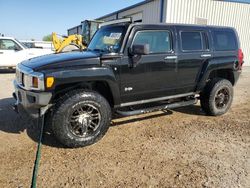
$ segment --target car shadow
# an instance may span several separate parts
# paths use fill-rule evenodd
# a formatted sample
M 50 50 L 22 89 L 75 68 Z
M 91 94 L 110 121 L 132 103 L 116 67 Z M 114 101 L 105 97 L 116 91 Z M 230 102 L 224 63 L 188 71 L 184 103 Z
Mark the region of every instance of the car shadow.
M 20 115 L 14 111 L 12 106 L 15 101 L 13 98 L 5 98 L 0 100 L 0 132 L 2 131 L 6 133 L 17 134 L 24 132 L 26 132 L 29 137 L 35 142 L 38 142 L 41 129 L 41 123 L 37 119 L 33 119 L 28 116 L 24 114 Z M 184 107 L 173 110 L 165 110 L 160 113 L 155 114 L 155 113 L 150 114 L 150 113 L 144 116 L 140 115 L 124 118 L 120 116 L 116 115 L 115 116 L 111 124 L 112 127 L 125 125 L 129 123 L 132 123 L 137 121 L 141 121 L 154 118 L 158 118 L 164 116 L 173 114 L 174 111 L 187 114 L 196 115 L 204 115 L 199 106 L 192 106 Z M 52 133 L 51 128 L 45 124 L 42 144 L 47 146 L 59 148 L 67 148 L 57 141 Z
M 16 134 L 20 134 L 24 132 L 26 132 L 29 137 L 35 142 L 37 143 L 39 140 L 40 133 L 41 129 L 41 123 L 39 123 L 38 119 L 33 119 L 29 117 L 29 116 L 25 114 L 20 115 L 22 114 L 17 113 L 14 111 L 12 106 L 15 102 L 16 101 L 12 98 L 5 98 L 0 100 L 0 132 L 2 131 L 6 133 Z M 60 148 L 64 148 L 64 146 L 57 141 L 51 133 L 51 130 L 45 125 L 43 137 L 43 144 L 48 146 Z
M 5 98 L 0 100 L 0 131 L 6 132 L 9 133 L 13 133 L 20 134 L 20 133 L 25 131 L 28 128 L 32 127 L 32 123 L 30 119 L 23 118 L 23 117 L 14 112 L 13 107 L 12 109 L 12 104 L 14 104 L 15 100 L 12 98 Z
M 182 107 L 174 109 L 173 110 L 173 111 L 185 114 L 200 116 L 206 116 L 205 112 L 201 109 L 200 105 L 191 105 L 189 106 Z
M 128 118 L 115 114 L 115 115 L 112 122 L 111 123 L 112 128 L 114 126 L 118 126 L 125 125 L 129 123 L 133 123 L 137 121 L 141 121 L 149 119 L 158 118 L 164 116 L 173 114 L 173 112 L 169 110 L 164 110 L 159 112 L 162 112 L 158 114 L 147 114 L 147 116 L 139 117 L 142 115 L 138 115 L 127 117 Z

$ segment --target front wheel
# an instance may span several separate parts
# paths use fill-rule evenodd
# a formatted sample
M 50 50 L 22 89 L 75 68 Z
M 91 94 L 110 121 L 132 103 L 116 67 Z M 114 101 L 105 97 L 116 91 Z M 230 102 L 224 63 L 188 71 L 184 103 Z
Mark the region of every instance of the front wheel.
M 201 94 L 201 101 L 200 99 L 202 109 L 209 115 L 217 116 L 225 114 L 229 109 L 231 106 L 233 99 L 233 93 L 234 95 L 233 88 L 231 82 L 225 79 L 214 79 L 206 86 L 204 90 Z
M 111 120 L 111 111 L 110 106 L 106 99 L 96 92 L 77 90 L 66 94 L 60 101 L 56 106 L 54 114 L 52 118 L 52 129 L 54 134 L 59 141 L 63 144 L 69 147 L 77 147 L 86 146 L 94 143 L 103 137 L 107 131 Z

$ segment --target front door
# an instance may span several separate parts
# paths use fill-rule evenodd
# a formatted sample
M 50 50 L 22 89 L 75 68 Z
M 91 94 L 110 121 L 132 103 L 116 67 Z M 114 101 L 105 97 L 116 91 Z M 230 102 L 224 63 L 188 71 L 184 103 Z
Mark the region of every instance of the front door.
M 149 28 L 145 29 L 137 29 L 135 28 L 131 35 L 132 35 L 131 40 L 128 42 L 126 50 L 128 50 L 132 45 L 137 44 L 148 44 L 150 49 L 150 54 L 139 56 L 135 66 L 131 67 L 132 58 L 129 54 L 124 56 L 121 61 L 121 89 L 121 102 L 131 102 L 155 98 L 172 95 L 175 93 L 175 87 L 177 79 L 177 57 L 175 53 L 175 45 L 173 45 L 174 37 L 173 32 L 174 28 L 165 26 L 164 28 L 156 29 Z

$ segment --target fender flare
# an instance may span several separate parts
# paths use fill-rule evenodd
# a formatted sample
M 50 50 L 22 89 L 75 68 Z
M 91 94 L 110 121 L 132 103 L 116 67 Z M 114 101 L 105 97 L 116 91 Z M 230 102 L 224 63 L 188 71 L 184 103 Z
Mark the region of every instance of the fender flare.
M 69 85 L 73 84 L 74 85 L 72 89 L 82 85 L 83 83 L 96 82 L 103 82 L 107 83 L 109 87 L 112 94 L 113 100 L 115 106 L 120 104 L 120 95 L 119 82 L 116 77 L 112 69 L 108 67 L 90 67 L 92 68 L 87 68 L 75 70 L 69 69 L 71 70 L 66 70 L 55 72 L 50 76 L 54 76 L 56 81 L 55 85 L 52 89 L 58 90 L 56 88 L 61 86 L 64 85 Z

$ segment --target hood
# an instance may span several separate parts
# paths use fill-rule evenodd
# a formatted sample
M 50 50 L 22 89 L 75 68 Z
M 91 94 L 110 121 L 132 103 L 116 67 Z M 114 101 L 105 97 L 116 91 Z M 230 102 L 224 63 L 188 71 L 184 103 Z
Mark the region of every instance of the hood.
M 93 65 L 94 64 L 99 64 L 99 55 L 95 53 L 91 52 L 70 52 L 66 53 L 52 54 L 40 56 L 38 57 L 32 58 L 21 63 L 23 64 L 23 65 L 33 69 L 34 70 L 51 69 L 58 68 L 62 68 L 75 66 L 79 66 L 85 64 L 85 65 L 89 64 Z

